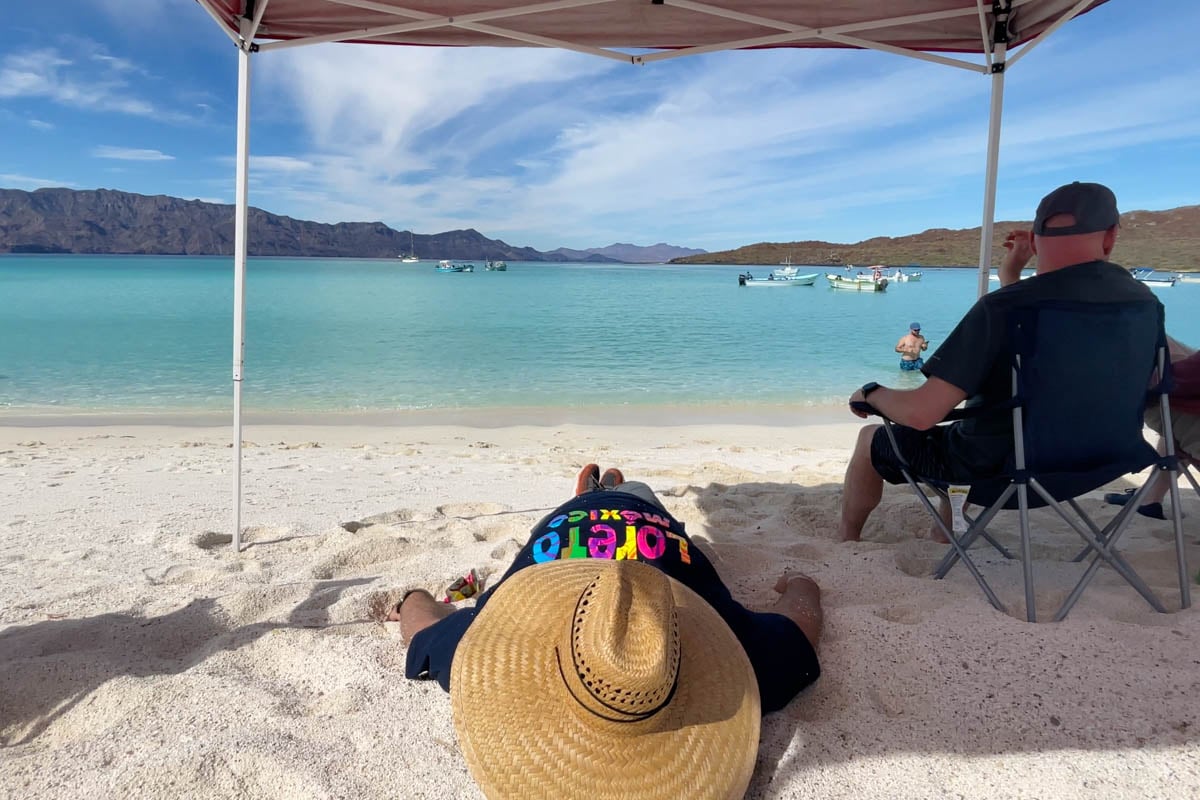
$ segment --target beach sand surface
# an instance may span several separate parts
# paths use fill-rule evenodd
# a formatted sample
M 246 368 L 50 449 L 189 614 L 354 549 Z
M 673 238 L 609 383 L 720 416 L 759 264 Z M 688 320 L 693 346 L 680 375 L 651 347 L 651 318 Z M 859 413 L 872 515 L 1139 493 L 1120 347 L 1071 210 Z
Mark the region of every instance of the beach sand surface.
M 927 576 L 945 549 L 923 537 L 928 524 L 907 489 L 889 487 L 860 544 L 835 541 L 841 479 L 858 424 L 516 425 L 250 425 L 244 431 L 245 552 L 231 552 L 232 452 L 228 428 L 121 424 L 0 427 L 0 798 L 479 798 L 458 749 L 447 697 L 436 684 L 403 679 L 405 647 L 383 613 L 407 588 L 438 592 L 471 567 L 487 582 L 503 573 L 535 520 L 568 496 L 580 465 L 592 460 L 649 483 L 711 558 L 736 597 L 752 608 L 770 605 L 774 580 L 785 570 L 809 573 L 822 586 L 826 615 L 821 679 L 782 711 L 765 717 L 751 798 L 1196 798 L 1200 782 L 1200 612 L 1180 611 L 1170 527 L 1138 516 L 1123 541 L 1123 552 L 1175 613 L 1157 614 L 1110 570 L 1103 569 L 1065 623 L 1026 624 L 1019 563 L 976 551 L 1009 613 L 993 611 L 963 567 L 938 582 Z M 1035 511 L 1039 609 L 1048 616 L 1079 576 L 1079 537 L 1044 511 Z M 1190 494 L 1183 503 L 1192 573 L 1200 567 L 1200 500 Z M 1016 514 L 1005 514 L 994 530 L 1014 547 Z M 1089 511 L 1102 510 L 1101 491 L 1081 501 Z

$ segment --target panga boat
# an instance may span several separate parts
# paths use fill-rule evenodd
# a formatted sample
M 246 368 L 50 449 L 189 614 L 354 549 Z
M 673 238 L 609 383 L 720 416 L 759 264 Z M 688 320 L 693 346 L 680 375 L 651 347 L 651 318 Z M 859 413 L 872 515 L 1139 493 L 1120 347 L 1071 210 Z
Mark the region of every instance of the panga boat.
M 1168 288 L 1172 287 L 1177 283 L 1179 276 L 1167 273 L 1160 273 L 1151 268 L 1143 267 L 1130 269 L 1134 278 L 1154 288 Z
M 894 273 L 884 276 L 891 282 L 920 282 L 923 273 L 919 271 L 914 271 L 906 273 L 897 268 Z
M 494 261 L 488 260 L 485 265 L 485 271 L 507 271 L 507 265 L 504 260 Z
M 819 274 L 815 273 L 800 275 L 795 267 L 788 266 L 773 270 L 767 278 L 757 278 L 748 272 L 738 275 L 738 286 L 769 287 L 802 286 L 812 286 Z
M 853 277 L 848 277 L 831 273 L 827 273 L 826 277 L 831 287 L 835 289 L 865 292 L 880 292 L 886 290 L 888 280 L 885 276 L 877 279 L 872 276 L 861 275 Z
M 473 264 L 462 264 L 454 263 L 448 260 L 442 260 L 436 265 L 435 270 L 442 273 L 450 273 L 473 272 L 474 268 Z

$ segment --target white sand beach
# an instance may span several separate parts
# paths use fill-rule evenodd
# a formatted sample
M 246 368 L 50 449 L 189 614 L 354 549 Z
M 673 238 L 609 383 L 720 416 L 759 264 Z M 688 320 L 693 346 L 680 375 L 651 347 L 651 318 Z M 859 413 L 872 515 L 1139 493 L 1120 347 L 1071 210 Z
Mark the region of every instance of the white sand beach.
M 1200 784 L 1200 610 L 1158 615 L 1110 571 L 1103 570 L 1065 623 L 1024 623 L 1019 564 L 979 554 L 1010 614 L 994 612 L 962 567 L 940 582 L 927 577 L 944 548 L 916 535 L 928 526 L 908 491 L 890 487 L 861 544 L 834 541 L 842 474 L 858 424 L 853 421 L 774 425 L 741 424 L 561 425 L 249 425 L 245 431 L 245 551 L 230 551 L 231 457 L 229 428 L 128 425 L 0 426 L 0 796 L 15 798 L 480 798 L 458 751 L 446 696 L 436 684 L 403 679 L 404 645 L 380 614 L 408 587 L 439 591 L 472 566 L 486 581 L 502 573 L 538 516 L 567 498 L 580 465 L 593 460 L 651 484 L 714 561 L 736 597 L 753 608 L 770 604 L 774 579 L 785 569 L 810 573 L 823 587 L 826 616 L 821 679 L 780 713 L 766 717 L 751 798 L 1195 798 Z M 1079 537 L 1036 511 L 1039 606 L 1046 616 L 1074 583 Z M 1172 610 L 1179 602 L 1169 525 L 1137 516 L 1123 543 L 1126 555 Z M 1200 499 L 1184 497 L 1192 573 L 1200 568 Z M 1004 541 L 1014 542 L 1015 514 L 996 525 Z M 1102 505 L 1098 491 L 1083 502 L 1090 511 Z

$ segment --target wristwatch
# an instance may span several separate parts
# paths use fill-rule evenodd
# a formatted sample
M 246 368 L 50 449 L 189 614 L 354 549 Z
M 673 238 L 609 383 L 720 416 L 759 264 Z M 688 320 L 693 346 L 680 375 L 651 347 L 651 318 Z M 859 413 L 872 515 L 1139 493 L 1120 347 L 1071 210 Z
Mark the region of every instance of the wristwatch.
M 865 400 L 874 390 L 881 388 L 879 383 L 872 381 L 863 385 L 860 390 L 864 399 Z

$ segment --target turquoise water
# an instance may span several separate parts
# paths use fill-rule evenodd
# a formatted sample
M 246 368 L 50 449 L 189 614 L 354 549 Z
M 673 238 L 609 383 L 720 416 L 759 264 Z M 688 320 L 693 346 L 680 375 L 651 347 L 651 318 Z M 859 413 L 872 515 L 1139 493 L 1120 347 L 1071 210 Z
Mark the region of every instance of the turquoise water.
M 642 406 L 755 407 L 815 406 L 842 402 L 855 387 L 872 378 L 895 386 L 916 385 L 919 377 L 899 372 L 892 349 L 911 321 L 920 321 L 934 349 L 975 299 L 975 271 L 926 269 L 921 283 L 892 284 L 884 294 L 837 292 L 825 286 L 762 289 L 737 286 L 739 267 L 513 264 L 503 273 L 435 274 L 432 261 L 413 264 L 376 260 L 252 259 L 248 267 L 244 400 L 247 410 L 303 412 Z M 0 256 L 0 409 L 7 413 L 224 411 L 231 407 L 232 260 L 228 258 L 170 257 Z M 1200 345 L 1200 284 L 1157 291 L 1165 303 L 1172 334 Z

